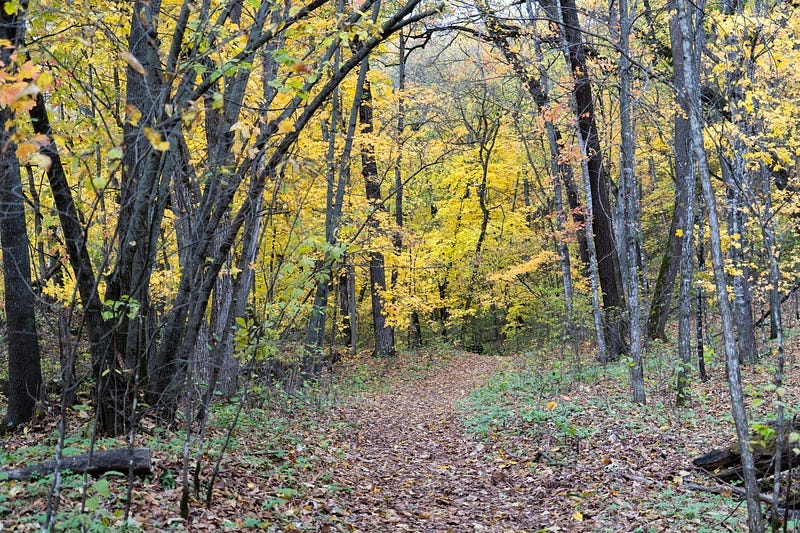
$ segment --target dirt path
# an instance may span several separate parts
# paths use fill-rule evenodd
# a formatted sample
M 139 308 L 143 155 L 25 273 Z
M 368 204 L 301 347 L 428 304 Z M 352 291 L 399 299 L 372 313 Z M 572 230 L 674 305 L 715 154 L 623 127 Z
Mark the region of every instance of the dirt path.
M 502 366 L 504 360 L 494 357 L 467 355 L 454 358 L 445 367 L 434 370 L 425 379 L 408 381 L 346 409 L 344 415 L 357 428 L 349 436 L 349 448 L 340 471 L 342 483 L 354 489 L 341 500 L 343 520 L 357 531 L 371 532 L 382 531 L 476 531 L 509 532 L 530 530 L 533 526 L 526 482 L 500 468 L 502 464 L 484 444 L 467 436 L 458 417 L 455 404 Z

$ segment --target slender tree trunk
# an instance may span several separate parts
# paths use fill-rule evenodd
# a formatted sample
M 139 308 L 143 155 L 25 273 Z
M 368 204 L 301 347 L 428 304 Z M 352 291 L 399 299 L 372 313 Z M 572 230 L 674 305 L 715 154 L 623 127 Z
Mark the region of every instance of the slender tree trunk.
M 695 320 L 697 349 L 696 347 L 697 357 L 698 378 L 703 382 L 710 380 L 705 367 L 704 339 L 705 295 L 703 287 L 699 285 L 695 288 L 696 292 Z M 705 271 L 704 221 L 703 214 L 703 205 L 698 197 L 696 211 L 697 215 L 698 237 L 696 252 L 698 275 L 702 276 Z
M 683 40 L 685 83 L 690 110 L 689 116 L 691 132 L 692 152 L 695 158 L 701 182 L 704 200 L 708 214 L 712 261 L 717 291 L 717 298 L 722 324 L 733 417 L 735 424 L 743 471 L 748 512 L 748 528 L 751 533 L 760 533 L 763 529 L 759 493 L 750 441 L 749 429 L 745 410 L 736 340 L 733 331 L 733 321 L 728 296 L 728 292 L 724 269 L 724 262 L 716 204 L 703 142 L 699 75 L 692 61 L 691 36 L 689 21 L 690 16 L 686 0 L 676 0 Z
M 564 211 L 562 182 L 561 184 L 558 161 L 551 159 L 551 173 L 553 182 L 555 209 L 556 215 L 557 247 L 560 260 L 565 306 L 565 336 L 571 335 L 573 324 L 573 308 L 574 292 L 571 269 L 571 264 L 568 247 L 564 237 L 566 218 Z M 553 144 L 557 143 L 555 136 L 555 130 L 552 124 L 547 124 L 548 141 L 551 146 L 551 155 L 554 151 Z
M 339 159 L 337 180 L 337 168 L 335 154 L 335 143 L 334 126 L 339 120 L 340 112 L 339 108 L 332 110 L 331 129 L 328 151 L 328 185 L 326 217 L 326 240 L 328 249 L 325 253 L 325 257 L 318 265 L 318 278 L 312 310 L 306 337 L 306 359 L 303 371 L 304 375 L 311 377 L 317 375 L 320 371 L 324 344 L 325 326 L 332 266 L 332 249 L 338 244 L 337 235 L 343 208 L 345 191 L 351 172 L 350 163 L 359 110 L 367 71 L 361 67 L 356 84 L 356 88 L 345 134 L 345 142 Z M 332 96 L 333 106 L 338 106 L 339 90 L 335 89 Z M 339 52 L 337 51 L 334 60 L 338 62 Z
M 398 111 L 396 131 L 397 139 L 397 155 L 394 166 L 395 178 L 395 222 L 396 228 L 393 238 L 395 252 L 399 257 L 403 251 L 404 208 L 403 203 L 404 199 L 403 160 L 403 152 L 405 148 L 404 136 L 405 130 L 405 101 L 406 79 L 406 65 L 408 57 L 405 32 L 401 30 L 399 34 L 398 49 L 398 59 L 397 90 L 399 94 L 398 101 Z M 422 343 L 419 313 L 413 308 L 410 312 L 410 323 L 408 331 L 408 347 L 413 348 L 420 347 Z M 396 285 L 399 272 L 395 269 L 392 275 L 392 286 Z
M 581 143 L 582 152 L 584 156 L 581 162 L 584 179 L 584 185 L 587 198 L 587 214 L 588 222 L 583 230 L 587 233 L 587 240 L 589 259 L 589 275 L 591 287 L 591 298 L 593 319 L 595 328 L 598 356 L 601 363 L 606 364 L 609 359 L 609 355 L 606 340 L 603 311 L 601 305 L 601 290 L 599 280 L 597 254 L 592 236 L 593 205 L 588 199 L 591 194 L 591 186 L 585 145 Z
M 746 41 L 750 37 L 742 37 L 738 28 L 726 33 L 725 40 L 726 61 L 729 66 L 726 72 L 725 95 L 730 113 L 733 131 L 730 135 L 729 155 L 720 150 L 722 175 L 727 187 L 728 202 L 727 211 L 728 233 L 731 242 L 728 251 L 732 266 L 732 281 L 734 297 L 733 314 L 736 327 L 740 361 L 746 364 L 754 364 L 757 358 L 757 351 L 750 285 L 749 272 L 745 259 L 747 244 L 745 211 L 752 200 L 751 174 L 747 169 L 747 154 L 751 151 L 742 137 L 753 134 L 750 115 L 744 107 L 746 75 L 752 75 L 753 62 L 742 49 L 750 46 Z M 723 0 L 722 7 L 724 15 L 731 17 L 742 13 L 744 3 L 737 0 Z
M 635 170 L 635 151 L 631 83 L 631 64 L 628 56 L 630 32 L 632 27 L 632 18 L 629 13 L 628 0 L 620 0 L 619 5 L 620 29 L 620 45 L 619 70 L 620 78 L 621 154 L 621 172 L 618 203 L 622 206 L 623 215 L 620 224 L 625 257 L 623 272 L 623 279 L 627 288 L 627 299 L 628 319 L 630 326 L 630 354 L 632 361 L 630 368 L 630 379 L 633 401 L 640 404 L 646 403 L 643 370 L 643 347 L 640 322 L 640 304 L 638 259 L 637 224 L 636 217 L 638 213 L 637 205 L 638 187 Z
M 775 335 L 774 351 L 776 358 L 776 366 L 773 384 L 776 392 L 774 402 L 776 413 L 777 433 L 773 475 L 774 479 L 771 514 L 771 523 L 773 531 L 779 531 L 782 516 L 779 507 L 781 488 L 781 476 L 783 448 L 785 444 L 785 394 L 784 383 L 785 357 L 783 337 L 782 301 L 779 284 L 781 272 L 778 260 L 779 252 L 775 237 L 775 221 L 770 184 L 770 178 L 768 170 L 762 167 L 760 176 L 763 207 L 760 213 L 759 221 L 765 250 L 769 266 L 769 291 L 770 313 L 775 326 Z
M 728 233 L 731 243 L 728 249 L 728 256 L 732 264 L 733 314 L 737 332 L 737 338 L 740 361 L 746 364 L 754 364 L 757 358 L 757 351 L 749 276 L 749 269 L 745 263 L 745 251 L 747 247 L 745 206 L 741 205 L 745 198 L 743 188 L 751 189 L 749 184 L 745 185 L 744 180 L 749 180 L 749 174 L 744 169 L 744 162 L 737 153 L 731 161 L 722 156 L 722 173 L 728 188 L 728 202 L 727 211 Z
M 675 279 L 682 260 L 683 239 L 677 235 L 677 230 L 686 231 L 688 186 L 687 175 L 695 176 L 691 163 L 689 145 L 689 126 L 685 107 L 681 107 L 683 113 L 676 113 L 674 120 L 674 134 L 673 151 L 675 158 L 675 202 L 667 242 L 653 293 L 647 325 L 647 336 L 649 340 L 665 339 L 665 329 L 670 309 Z M 674 74 L 673 81 L 674 86 L 679 95 L 683 92 L 683 72 L 682 45 L 677 21 L 673 15 L 670 21 L 670 31 Z
M 351 355 L 356 355 L 357 351 L 357 327 L 356 304 L 355 281 L 355 268 L 349 256 L 345 254 L 342 258 L 342 264 L 339 276 L 340 306 L 340 310 L 342 325 L 342 332 Z
M 41 148 L 40 152 L 50 159 L 50 166 L 47 170 L 47 175 L 62 230 L 69 261 L 83 309 L 83 321 L 89 342 L 89 350 L 95 375 L 102 374 L 101 368 L 109 368 L 108 358 L 111 346 L 103 340 L 108 328 L 102 315 L 102 308 L 93 267 L 86 244 L 85 235 L 81 222 L 81 215 L 76 208 L 57 145 L 53 136 L 44 97 L 41 93 L 36 96 L 36 103 L 29 113 L 34 132 L 48 137 L 50 141 L 48 145 Z
M 40 398 L 42 381 L 40 356 L 34 306 L 35 298 L 31 281 L 31 271 L 29 247 L 19 162 L 16 155 L 15 132 L 15 113 L 9 106 L 3 106 L 0 110 L 0 165 L 0 240 L 2 244 L 2 256 L 8 355 L 8 403 L 4 426 L 15 427 L 28 421 L 34 416 L 36 401 Z M 0 36 L 6 43 L 0 47 L 0 59 L 5 70 L 14 69 L 10 55 L 24 42 L 25 11 L 22 6 L 18 12 L 9 14 L 8 10 L 0 10 Z
M 671 298 L 675 264 L 679 264 L 680 270 L 679 293 L 679 324 L 678 347 L 680 365 L 677 373 L 676 394 L 676 406 L 685 406 L 690 398 L 689 383 L 692 356 L 691 345 L 691 298 L 694 255 L 694 233 L 697 181 L 691 156 L 690 143 L 689 104 L 686 99 L 683 38 L 677 13 L 670 17 L 670 35 L 674 74 L 673 81 L 677 103 L 681 111 L 675 114 L 673 148 L 676 162 L 675 171 L 676 201 L 670 231 L 668 248 L 665 252 L 655 291 L 648 328 L 651 338 L 663 337 Z M 674 250 L 675 241 L 680 245 L 679 250 Z M 674 0 L 669 7 L 675 9 Z

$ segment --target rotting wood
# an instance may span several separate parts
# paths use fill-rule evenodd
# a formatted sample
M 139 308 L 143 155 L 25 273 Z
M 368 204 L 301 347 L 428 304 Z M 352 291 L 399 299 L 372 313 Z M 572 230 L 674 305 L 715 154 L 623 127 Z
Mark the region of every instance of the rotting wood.
M 75 456 L 62 458 L 60 462 L 60 469 L 64 471 L 68 470 L 75 473 L 86 473 L 92 475 L 98 475 L 110 471 L 117 471 L 126 473 L 132 470 L 133 474 L 142 475 L 152 472 L 150 449 L 144 448 L 130 449 L 126 448 L 100 451 L 96 451 L 92 454 L 83 454 Z M 21 468 L 5 471 L 8 480 L 28 480 L 35 476 L 44 476 L 54 473 L 57 467 L 56 459 Z

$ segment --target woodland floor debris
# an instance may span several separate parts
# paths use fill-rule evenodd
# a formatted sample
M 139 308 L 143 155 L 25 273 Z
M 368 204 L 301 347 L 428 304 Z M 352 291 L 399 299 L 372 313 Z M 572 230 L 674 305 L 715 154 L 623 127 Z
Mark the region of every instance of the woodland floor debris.
M 711 365 L 712 381 L 693 385 L 691 408 L 679 410 L 672 407 L 672 368 L 666 355 L 648 368 L 649 406 L 630 403 L 625 363 L 603 369 L 589 365 L 578 367 L 556 353 L 523 359 L 457 352 L 449 355 L 423 353 L 382 360 L 367 358 L 351 361 L 350 371 L 362 379 L 360 392 L 339 395 L 331 408 L 318 409 L 298 404 L 250 407 L 234 433 L 234 443 L 224 457 L 209 508 L 203 498 L 231 410 L 218 409 L 211 425 L 200 467 L 198 492 L 191 490 L 189 520 L 179 518 L 183 442 L 179 434 L 161 431 L 139 436 L 135 445 L 152 449 L 152 475 L 133 481 L 131 525 L 139 524 L 144 531 L 309 531 L 416 532 L 653 531 L 717 531 L 741 529 L 745 516 L 735 491 L 718 494 L 696 490 L 698 485 L 720 485 L 692 466 L 692 457 L 729 444 L 733 434 L 722 367 Z M 62 523 L 88 523 L 107 531 L 120 530 L 127 486 L 126 478 L 109 475 L 107 484 L 89 479 L 85 489 L 80 475 L 67 479 L 62 497 Z M 47 477 L 40 482 L 0 482 L 0 524 L 9 531 L 34 527 L 45 508 L 48 487 Z M 54 423 L 9 436 L 3 444 L 8 468 L 48 459 Z M 744 371 L 754 420 L 770 412 L 767 389 L 771 377 L 770 368 L 759 366 Z M 480 436 L 469 431 L 465 419 L 470 392 L 495 387 L 491 401 L 503 401 L 505 405 L 485 405 L 490 423 Z M 68 448 L 89 434 L 86 421 L 72 420 Z M 785 401 L 798 405 L 798 389 L 789 386 Z M 96 510 L 79 512 L 85 493 Z M 795 363 L 786 382 L 796 384 L 800 368 Z M 113 447 L 114 443 L 102 441 L 101 447 Z M 544 412 L 544 419 L 529 415 Z M 536 379 L 513 377 L 535 375 Z

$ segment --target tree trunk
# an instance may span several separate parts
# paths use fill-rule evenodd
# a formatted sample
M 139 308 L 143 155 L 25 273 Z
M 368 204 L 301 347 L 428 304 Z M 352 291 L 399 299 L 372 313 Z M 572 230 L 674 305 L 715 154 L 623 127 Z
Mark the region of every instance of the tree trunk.
M 311 314 L 306 332 L 305 351 L 305 359 L 302 370 L 305 377 L 316 377 L 320 371 L 323 352 L 331 270 L 331 251 L 337 243 L 337 234 L 342 213 L 345 190 L 350 177 L 350 160 L 362 88 L 367 73 L 359 71 L 353 105 L 351 109 L 345 134 L 345 143 L 337 167 L 336 158 L 336 133 L 341 115 L 338 87 L 334 89 L 331 100 L 332 105 L 327 157 L 328 164 L 325 229 L 327 250 L 324 259 L 317 264 L 317 282 Z M 339 61 L 340 52 L 337 48 L 334 58 L 335 63 Z M 343 8 L 342 0 L 339 0 L 338 7 L 340 13 Z
M 383 231 L 375 215 L 383 209 L 381 182 L 378 173 L 373 141 L 370 137 L 374 131 L 373 124 L 373 104 L 370 80 L 365 79 L 359 104 L 359 120 L 362 126 L 361 133 L 365 136 L 361 151 L 362 167 L 362 173 L 365 183 L 366 198 L 373 211 L 370 215 L 368 225 L 375 235 Z M 395 355 L 394 327 L 387 325 L 383 293 L 386 289 L 386 280 L 385 263 L 383 253 L 372 249 L 369 253 L 369 271 L 374 339 L 375 343 L 374 356 L 381 357 Z M 365 59 L 362 63 L 361 69 L 367 74 L 369 68 L 369 60 Z
M 602 293 L 604 312 L 604 329 L 609 357 L 615 358 L 628 352 L 627 340 L 628 324 L 623 313 L 625 306 L 620 264 L 613 232 L 612 211 L 609 195 L 610 178 L 603 159 L 595 116 L 594 102 L 585 48 L 575 0 L 560 0 L 560 19 L 555 19 L 560 25 L 566 49 L 566 54 L 573 77 L 573 95 L 578 132 L 586 154 L 588 175 L 591 191 L 593 235 L 598 266 L 598 276 Z
M 748 528 L 751 533 L 759 533 L 763 530 L 758 486 L 754 461 L 750 445 L 750 439 L 742 389 L 739 362 L 724 270 L 724 262 L 716 204 L 703 142 L 699 77 L 699 73 L 692 62 L 693 52 L 691 48 L 692 33 L 689 28 L 689 14 L 686 0 L 676 0 L 683 41 L 684 79 L 690 110 L 689 116 L 691 133 L 692 152 L 695 158 L 701 182 L 704 200 L 708 214 L 712 261 L 717 291 L 717 298 L 722 324 L 732 410 L 742 462 L 748 512 Z
M 734 130 L 730 135 L 729 155 L 720 150 L 720 161 L 723 179 L 727 187 L 728 205 L 727 211 L 728 233 L 731 242 L 728 251 L 732 266 L 732 280 L 734 297 L 733 314 L 736 327 L 740 362 L 753 365 L 757 358 L 757 352 L 750 286 L 749 270 L 746 264 L 745 255 L 747 246 L 745 210 L 753 206 L 748 205 L 752 198 L 751 173 L 747 168 L 747 155 L 751 150 L 742 137 L 753 134 L 751 113 L 745 109 L 744 83 L 748 74 L 752 77 L 754 61 L 740 50 L 751 45 L 745 41 L 751 37 L 741 37 L 739 28 L 725 34 L 725 59 L 729 67 L 726 71 L 725 93 L 731 124 Z M 722 0 L 723 14 L 730 17 L 742 13 L 744 3 L 737 0 Z
M 30 479 L 35 476 L 45 476 L 53 473 L 57 470 L 68 470 L 77 474 L 99 475 L 110 471 L 125 472 L 141 475 L 152 473 L 151 457 L 150 450 L 146 448 L 135 448 L 133 449 L 117 449 L 96 451 L 91 454 L 85 454 L 68 457 L 63 457 L 60 461 L 54 460 L 26 467 L 5 471 L 8 479 L 21 481 Z
M 50 123 L 44 97 L 41 93 L 36 96 L 36 103 L 29 113 L 34 133 L 48 137 L 50 143 L 39 150 L 50 159 L 50 166 L 47 170 L 47 175 L 62 230 L 69 261 L 83 309 L 83 323 L 86 328 L 94 375 L 102 374 L 101 368 L 109 368 L 110 344 L 103 339 L 107 334 L 107 325 L 102 315 L 102 308 L 93 267 L 86 243 L 84 230 L 80 221 L 82 217 L 76 207 Z M 109 427 L 114 427 L 113 423 L 104 416 L 103 421 L 111 422 Z M 95 401 L 101 401 L 99 394 Z M 95 395 L 101 391 L 96 389 Z
M 620 31 L 620 55 L 619 59 L 620 91 L 619 97 L 620 101 L 621 155 L 621 171 L 618 204 L 622 205 L 623 216 L 620 222 L 625 261 L 622 269 L 623 279 L 627 288 L 627 299 L 628 319 L 630 326 L 630 354 L 632 361 L 630 368 L 630 379 L 633 401 L 640 404 L 646 403 L 643 370 L 643 347 L 640 323 L 640 303 L 637 230 L 637 206 L 638 186 L 635 170 L 635 152 L 632 97 L 631 92 L 631 63 L 629 57 L 629 42 L 633 19 L 628 10 L 628 0 L 620 0 L 619 5 Z
M 706 306 L 705 299 L 705 295 L 702 286 L 696 286 L 696 292 L 695 321 L 696 330 L 698 377 L 703 382 L 709 381 L 709 377 L 705 368 L 704 335 L 705 310 Z M 705 273 L 705 250 L 703 234 L 704 236 L 703 207 L 699 197 L 697 200 L 697 209 L 698 243 L 696 248 L 696 252 L 698 275 L 701 276 Z
M 683 38 L 677 14 L 672 14 L 669 25 L 674 74 L 673 81 L 677 102 L 681 111 L 675 115 L 673 147 L 676 163 L 675 170 L 676 201 L 668 240 L 669 244 L 664 256 L 655 291 L 647 332 L 653 338 L 663 337 L 665 324 L 669 309 L 674 281 L 676 262 L 680 268 L 679 324 L 678 347 L 680 365 L 677 372 L 676 395 L 676 406 L 685 406 L 689 399 L 689 373 L 691 369 L 691 315 L 692 311 L 691 298 L 694 256 L 696 185 L 697 181 L 690 150 L 690 127 L 688 116 L 690 109 L 686 98 Z M 674 11 L 675 7 L 673 0 L 669 9 Z M 676 241 L 680 248 L 674 250 Z
M 722 156 L 722 174 L 727 184 L 728 200 L 727 212 L 728 234 L 731 242 L 728 248 L 728 255 L 732 265 L 733 309 L 734 322 L 736 327 L 740 362 L 747 364 L 755 364 L 757 357 L 757 349 L 755 335 L 755 328 L 752 309 L 752 299 L 749 278 L 749 269 L 745 263 L 745 250 L 747 246 L 745 206 L 741 205 L 745 197 L 742 193 L 742 187 L 751 188 L 743 183 L 745 179 L 749 180 L 749 174 L 743 169 L 744 163 L 737 153 L 731 161 Z
M 597 254 L 591 233 L 593 225 L 590 223 L 585 226 L 584 230 L 587 234 L 587 240 L 589 259 L 589 275 L 591 287 L 591 299 L 593 319 L 595 328 L 598 356 L 598 360 L 605 365 L 609 358 L 609 354 L 606 342 L 603 311 L 601 305 L 601 291 L 598 270 Z M 579 140 L 582 152 L 584 156 L 581 161 L 584 186 L 587 198 L 591 196 L 591 186 L 585 145 Z M 592 222 L 594 215 L 592 202 L 587 201 L 587 218 Z
M 397 137 L 397 156 L 395 160 L 395 218 L 396 230 L 393 237 L 394 251 L 399 257 L 403 250 L 403 238 L 402 231 L 405 221 L 403 199 L 404 201 L 404 183 L 402 171 L 403 153 L 405 146 L 404 138 L 405 128 L 405 98 L 404 94 L 406 87 L 406 65 L 408 58 L 408 53 L 406 49 L 406 35 L 402 30 L 399 34 L 398 51 L 398 57 L 397 90 L 399 94 L 398 101 L 398 112 L 396 133 Z M 408 330 L 408 339 L 407 343 L 410 349 L 420 347 L 422 343 L 419 313 L 415 308 L 410 311 L 410 324 Z M 392 286 L 396 284 L 399 273 L 396 268 L 392 275 Z
M 0 168 L 0 240 L 2 244 L 2 253 L 8 356 L 8 403 L 6 416 L 3 422 L 5 426 L 16 427 L 28 421 L 34 416 L 36 400 L 40 399 L 42 379 L 38 338 L 35 321 L 34 295 L 31 279 L 29 247 L 19 162 L 16 153 L 15 132 L 15 113 L 9 106 L 0 108 Z M 6 9 L 0 13 L 0 36 L 8 43 L 0 47 L 0 58 L 5 69 L 13 69 L 11 55 L 24 41 L 25 10 L 10 15 Z
M 778 259 L 779 251 L 776 243 L 774 225 L 774 211 L 772 205 L 772 199 L 769 173 L 766 168 L 762 168 L 760 177 L 763 208 L 760 213 L 759 221 L 761 229 L 763 242 L 769 265 L 769 277 L 770 289 L 769 293 L 770 311 L 775 330 L 774 350 L 776 354 L 776 366 L 773 384 L 776 392 L 774 400 L 776 415 L 776 447 L 773 460 L 774 468 L 773 503 L 771 513 L 773 531 L 778 531 L 781 516 L 778 507 L 778 503 L 780 499 L 782 462 L 787 448 L 793 448 L 785 442 L 785 398 L 784 385 L 785 357 L 783 337 L 782 302 L 779 283 L 781 274 Z M 789 461 L 791 467 L 792 458 L 790 456 Z
M 342 263 L 339 279 L 340 303 L 340 312 L 343 329 L 342 330 L 346 345 L 349 349 L 351 355 L 357 355 L 357 327 L 356 304 L 355 277 L 355 269 L 353 263 L 346 254 L 342 259 Z

